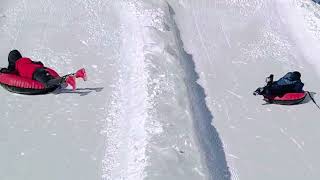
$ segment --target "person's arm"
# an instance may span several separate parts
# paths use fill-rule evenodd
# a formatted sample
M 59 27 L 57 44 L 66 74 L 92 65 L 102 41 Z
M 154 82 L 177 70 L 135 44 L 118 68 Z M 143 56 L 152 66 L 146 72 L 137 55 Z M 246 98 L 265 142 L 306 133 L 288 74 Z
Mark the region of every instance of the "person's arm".
M 274 75 L 272 74 L 270 74 L 270 76 L 266 78 L 266 81 L 267 85 L 265 86 L 271 86 L 273 82 Z
M 264 87 L 259 87 L 261 88 L 257 88 L 253 93 L 253 95 L 257 96 L 258 95 L 264 95 L 266 90 L 266 88 Z

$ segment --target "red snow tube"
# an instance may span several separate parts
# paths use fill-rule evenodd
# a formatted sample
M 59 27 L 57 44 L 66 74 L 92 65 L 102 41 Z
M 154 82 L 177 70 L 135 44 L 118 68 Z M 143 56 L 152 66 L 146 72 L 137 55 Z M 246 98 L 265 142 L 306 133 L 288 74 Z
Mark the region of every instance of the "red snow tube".
M 2 86 L 7 90 L 11 92 L 22 94 L 34 95 L 39 94 L 45 94 L 53 91 L 58 88 L 57 87 L 51 88 L 45 88 L 45 86 L 41 83 L 37 81 L 25 78 L 15 74 L 12 74 L 0 73 L 0 85 Z M 45 69 L 54 77 L 60 77 L 57 72 L 49 68 Z
M 306 97 L 308 93 L 306 92 L 302 92 L 300 93 L 287 93 L 282 96 L 264 96 L 264 100 L 269 103 L 279 104 L 286 105 L 292 105 L 301 103 Z

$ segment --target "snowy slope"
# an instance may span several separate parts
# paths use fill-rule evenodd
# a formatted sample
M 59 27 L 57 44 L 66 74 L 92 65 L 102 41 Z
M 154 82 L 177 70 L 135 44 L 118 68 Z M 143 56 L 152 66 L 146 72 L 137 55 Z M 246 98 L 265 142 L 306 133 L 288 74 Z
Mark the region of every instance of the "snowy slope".
M 79 88 L 74 94 L 69 90 L 63 90 L 53 94 L 42 96 L 24 96 L 12 94 L 1 89 L 3 103 L 0 113 L 4 114 L 1 126 L 1 165 L 0 179 L 7 179 L 165 179 L 209 179 L 227 174 L 226 164 L 218 135 L 210 124 L 211 115 L 205 107 L 202 90 L 195 82 L 196 75 L 192 62 L 184 62 L 184 58 L 189 56 L 183 50 L 179 33 L 168 5 L 165 1 L 150 1 L 146 3 L 139 1 L 43 1 L 37 2 L 25 1 L 21 3 L 17 1 L 3 2 L 1 25 L 1 38 L 6 42 L 1 47 L 2 59 L 6 59 L 6 54 L 12 48 L 20 49 L 24 55 L 39 60 L 63 73 L 72 72 L 75 68 L 86 67 L 90 78 L 89 83 L 79 83 Z M 210 173 L 208 166 L 217 168 L 217 173 Z M 218 163 L 214 164 L 211 159 L 216 157 Z M 210 139 L 200 138 L 208 135 Z M 2 67 L 7 64 L 3 60 Z M 201 109 L 196 106 L 200 103 Z
M 7 55 L 11 48 L 20 49 L 24 56 L 43 61 L 47 66 L 56 68 L 59 73 L 69 73 L 81 67 L 86 67 L 89 75 L 89 81 L 85 83 L 78 81 L 78 87 L 83 89 L 73 93 L 67 90 L 57 95 L 53 94 L 42 96 L 25 96 L 12 94 L 0 88 L 1 99 L 0 112 L 0 179 L 9 180 L 28 179 L 32 180 L 49 179 L 101 179 L 102 173 L 101 167 L 104 153 L 105 137 L 100 133 L 107 117 L 106 109 L 110 103 L 113 79 L 116 68 L 112 68 L 115 63 L 115 57 L 119 57 L 118 46 L 120 42 L 117 35 L 119 31 L 118 15 L 111 3 L 106 2 L 76 1 L 51 1 L 47 0 L 33 1 L 8 1 L 0 1 L 0 38 L 2 42 L 0 46 L 1 66 L 6 66 Z M 108 19 L 99 18 L 109 16 L 114 18 Z
M 200 83 L 205 89 L 207 95 L 206 102 L 214 116 L 213 124 L 217 129 L 224 144 L 227 160 L 233 179 L 319 179 L 320 160 L 317 155 L 320 147 L 316 143 L 320 138 L 318 117 L 319 113 L 318 109 L 310 102 L 296 106 L 288 106 L 263 105 L 261 99 L 252 96 L 252 91 L 259 86 L 263 85 L 264 78 L 272 72 L 277 78 L 290 70 L 298 70 L 302 72 L 305 89 L 315 93 L 319 92 L 318 60 L 319 54 L 317 50 L 319 44 L 314 34 L 307 31 L 310 27 L 306 25 L 305 12 L 309 13 L 309 18 L 315 16 L 317 12 L 309 12 L 316 7 L 312 2 L 298 6 L 304 2 L 290 1 L 202 1 L 182 0 L 178 1 L 170 1 L 177 13 L 177 22 L 180 28 L 186 51 L 193 55 L 196 66 L 196 70 L 200 75 Z M 315 20 L 312 25 L 319 25 Z
M 40 96 L 23 96 L 10 93 L 1 88 L 0 123 L 0 179 L 9 180 L 105 179 L 151 179 L 220 179 L 260 179 L 318 179 L 320 163 L 317 153 L 320 148 L 316 143 L 320 137 L 318 129 L 318 109 L 307 99 L 304 104 L 293 106 L 262 105 L 262 99 L 252 96 L 252 91 L 263 84 L 265 76 L 273 73 L 278 77 L 290 70 L 298 70 L 302 72 L 306 90 L 316 93 L 320 91 L 319 78 L 318 48 L 320 28 L 318 13 L 319 7 L 307 0 L 292 1 L 234 0 L 167 0 L 111 0 L 107 1 L 97 0 L 46 0 L 32 1 L 5 0 L 0 3 L 0 48 L 1 66 L 6 66 L 7 53 L 13 48 L 20 49 L 24 55 L 42 61 L 62 74 L 71 72 L 85 66 L 89 75 L 89 82 L 78 81 L 79 89 L 75 92 L 65 89 L 52 94 Z

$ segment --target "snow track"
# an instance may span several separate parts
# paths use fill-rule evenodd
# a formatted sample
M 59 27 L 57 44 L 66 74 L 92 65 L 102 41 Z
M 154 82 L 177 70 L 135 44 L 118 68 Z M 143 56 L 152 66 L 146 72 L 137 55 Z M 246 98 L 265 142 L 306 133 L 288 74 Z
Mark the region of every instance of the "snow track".
M 123 39 L 121 49 L 122 54 L 119 61 L 118 82 L 115 86 L 113 101 L 104 132 L 106 133 L 106 152 L 104 164 L 104 179 L 111 179 L 204 179 L 230 179 L 230 174 L 226 162 L 222 144 L 217 132 L 211 124 L 212 116 L 206 105 L 204 91 L 197 83 L 198 76 L 194 69 L 194 64 L 191 56 L 184 51 L 178 28 L 175 23 L 173 9 L 163 1 L 151 1 L 145 4 L 138 1 L 131 2 L 120 2 L 122 18 L 122 23 L 120 37 Z M 164 165 L 168 168 L 157 168 Z
M 290 70 L 300 70 L 306 89 L 315 92 L 320 92 L 319 79 L 319 45 L 320 35 L 319 7 L 307 0 L 268 1 L 258 0 L 168 0 L 169 4 L 164 0 L 47 0 L 31 1 L 5 0 L 0 3 L 0 37 L 2 41 L 0 58 L 5 59 L 11 47 L 20 49 L 24 55 L 40 61 L 64 74 L 86 66 L 90 80 L 85 83 L 79 83 L 79 89 L 75 92 L 66 89 L 54 94 L 42 96 L 24 96 L 13 94 L 1 89 L 0 122 L 0 179 L 9 180 L 53 180 L 62 179 L 93 180 L 97 179 L 110 180 L 206 180 L 305 179 L 319 179 L 320 160 L 316 155 L 320 148 L 315 142 L 320 139 L 318 113 L 309 98 L 299 106 L 262 106 L 260 99 L 252 96 L 251 92 L 262 84 L 265 76 L 273 73 L 278 77 Z M 6 66 L 6 61 L 1 61 L 2 66 Z
M 313 156 L 320 147 L 311 141 L 319 139 L 320 135 L 313 127 L 314 123 L 318 124 L 318 111 L 308 99 L 304 104 L 297 106 L 262 106 L 262 101 L 252 95 L 252 91 L 263 85 L 263 81 L 266 76 L 272 73 L 278 78 L 288 71 L 299 70 L 302 74 L 302 79 L 305 83 L 305 89 L 318 92 L 320 88 L 318 81 L 318 60 L 319 54 L 318 43 L 313 43 L 315 38 L 305 30 L 305 22 L 301 12 L 303 8 L 314 9 L 314 3 L 305 1 L 288 1 L 234 0 L 216 1 L 209 0 L 205 1 L 187 0 L 169 1 L 177 13 L 177 22 L 186 51 L 193 55 L 196 72 L 199 72 L 199 83 L 204 88 L 207 95 L 206 100 L 208 107 L 214 116 L 213 123 L 221 138 L 225 152 L 232 179 L 258 180 L 267 179 L 318 179 L 319 173 L 314 169 L 320 169 L 319 159 Z M 313 13 L 309 13 L 309 18 L 316 22 Z
M 143 179 L 144 175 L 143 171 L 145 166 L 146 158 L 145 159 L 146 137 L 145 125 L 147 118 L 148 101 L 147 92 L 147 81 L 148 75 L 146 72 L 146 65 L 143 53 L 143 33 L 141 29 L 140 21 L 136 14 L 137 12 L 135 3 L 128 3 L 123 2 L 119 3 L 120 7 L 121 18 L 120 20 L 123 24 L 120 31 L 120 38 L 122 42 L 120 59 L 118 63 L 119 68 L 117 73 L 119 77 L 118 81 L 115 85 L 115 91 L 113 97 L 111 108 L 104 132 L 106 133 L 106 149 L 107 149 L 103 163 L 104 169 L 103 179 Z
M 213 116 L 208 108 L 205 100 L 206 96 L 204 89 L 197 82 L 199 76 L 195 69 L 195 64 L 193 60 L 191 55 L 185 52 L 182 40 L 181 39 L 180 32 L 175 22 L 174 25 L 174 31 L 178 39 L 176 39 L 181 55 L 180 62 L 184 70 L 186 78 L 186 83 L 189 99 L 190 97 L 190 106 L 194 123 L 196 133 L 198 137 L 199 145 L 204 153 L 203 157 L 206 162 L 208 170 L 208 175 L 210 179 L 214 179 L 227 180 L 231 178 L 228 166 L 226 160 L 225 154 L 222 142 L 216 129 L 212 124 Z M 173 10 L 170 6 L 171 12 L 171 17 L 175 16 Z M 198 26 L 196 30 L 199 30 Z

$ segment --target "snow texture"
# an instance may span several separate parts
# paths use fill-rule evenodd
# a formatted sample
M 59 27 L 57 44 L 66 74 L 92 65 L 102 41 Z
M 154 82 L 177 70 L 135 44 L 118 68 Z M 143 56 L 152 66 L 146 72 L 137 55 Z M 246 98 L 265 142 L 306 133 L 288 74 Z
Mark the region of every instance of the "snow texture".
M 311 1 L 291 1 L 287 0 L 277 1 L 233 1 L 229 0 L 223 1 L 201 1 L 181 0 L 179 1 L 169 1 L 175 9 L 179 9 L 176 20 L 180 29 L 184 47 L 188 53 L 192 54 L 195 62 L 196 70 L 200 76 L 199 82 L 204 88 L 207 96 L 206 101 L 208 106 L 214 117 L 213 124 L 217 129 L 222 140 L 227 159 L 227 164 L 230 170 L 232 179 L 318 179 L 320 166 L 317 154 L 319 147 L 316 143 L 320 136 L 318 129 L 318 119 L 319 112 L 315 105 L 308 98 L 302 105 L 292 106 L 262 105 L 263 101 L 259 98 L 252 96 L 252 92 L 258 87 L 263 85 L 265 77 L 272 73 L 278 78 L 288 71 L 299 70 L 302 74 L 302 79 L 305 84 L 305 89 L 314 93 L 317 101 L 316 92 L 319 92 L 319 71 L 317 57 L 319 57 L 319 39 L 315 36 L 320 31 L 316 28 L 319 20 L 316 14 L 319 7 Z
M 90 80 L 84 83 L 78 80 L 78 89 L 74 92 L 67 88 L 47 95 L 31 96 L 12 94 L 1 88 L 0 123 L 0 180 L 55 180 L 59 179 L 148 180 L 202 179 L 219 180 L 319 179 L 320 160 L 317 154 L 320 148 L 317 144 L 320 134 L 318 130 L 318 110 L 308 97 L 302 104 L 294 106 L 263 105 L 262 99 L 252 96 L 252 91 L 263 85 L 265 77 L 272 73 L 278 78 L 290 70 L 300 70 L 306 88 L 318 102 L 320 66 L 318 61 L 320 44 L 320 6 L 310 0 L 159 0 L 37 0 L 2 0 L 0 4 L 0 47 L 1 67 L 7 66 L 7 53 L 13 48 L 21 50 L 23 55 L 42 62 L 64 75 L 85 66 Z

